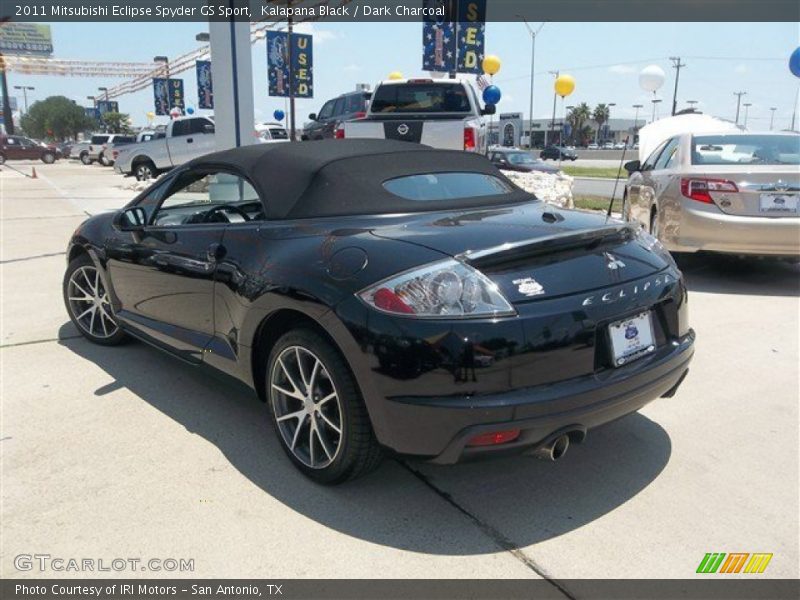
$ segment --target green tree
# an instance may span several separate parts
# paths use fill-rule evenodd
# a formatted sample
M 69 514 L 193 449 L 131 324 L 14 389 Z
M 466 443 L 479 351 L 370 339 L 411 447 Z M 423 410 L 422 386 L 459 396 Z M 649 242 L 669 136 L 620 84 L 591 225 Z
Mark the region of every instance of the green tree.
M 584 102 L 572 108 L 565 118 L 571 127 L 571 139 L 573 143 L 583 144 L 586 124 L 591 117 L 591 108 Z
M 132 132 L 129 114 L 115 112 L 105 112 L 101 118 L 101 123 L 105 132 L 116 134 L 125 134 Z
M 593 119 L 598 125 L 597 132 L 596 131 L 595 141 L 598 142 L 599 132 L 602 130 L 603 124 L 607 123 L 610 117 L 610 107 L 605 104 L 601 103 L 596 106 L 594 110 L 592 115 Z
M 93 128 L 94 120 L 85 115 L 84 108 L 78 105 L 73 101 L 63 96 L 51 96 L 44 100 L 35 102 L 21 118 L 20 125 L 27 135 L 36 138 L 47 138 L 60 140 L 76 137 L 79 132 Z

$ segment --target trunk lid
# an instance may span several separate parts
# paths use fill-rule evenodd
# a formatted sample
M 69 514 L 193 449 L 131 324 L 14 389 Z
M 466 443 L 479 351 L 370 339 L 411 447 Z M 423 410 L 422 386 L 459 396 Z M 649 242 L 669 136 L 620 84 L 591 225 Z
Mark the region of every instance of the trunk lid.
M 735 165 L 717 165 L 704 167 L 696 167 L 698 174 L 705 178 L 732 181 L 736 186 L 739 192 L 710 192 L 715 204 L 722 212 L 732 215 L 755 217 L 797 217 L 800 213 L 797 205 L 800 198 L 800 171 L 795 165 L 767 165 L 745 168 Z
M 652 248 L 628 225 L 600 214 L 563 210 L 537 202 L 512 206 L 484 209 L 421 214 L 400 226 L 391 226 L 373 229 L 374 235 L 426 247 L 463 260 L 491 278 L 511 303 L 522 303 L 585 292 L 617 285 L 654 274 L 670 266 L 671 258 L 659 247 Z

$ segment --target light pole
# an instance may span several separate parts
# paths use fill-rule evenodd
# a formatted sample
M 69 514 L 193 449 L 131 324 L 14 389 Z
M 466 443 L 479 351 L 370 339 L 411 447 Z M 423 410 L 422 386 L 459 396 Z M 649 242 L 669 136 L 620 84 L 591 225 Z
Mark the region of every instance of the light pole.
M 699 101 L 695 100 L 687 100 L 687 104 L 689 105 L 691 110 L 694 111 L 694 108 L 696 104 L 698 104 Z
M 108 101 L 108 88 L 106 87 L 98 87 L 98 91 L 99 91 L 103 92 L 105 101 Z
M 676 75 L 673 98 L 672 115 L 674 116 L 677 110 L 677 95 L 679 79 L 680 71 L 681 68 L 686 66 L 686 64 L 681 62 L 680 57 L 670 57 L 670 59 L 673 63 L 673 66 L 676 70 Z
M 92 101 L 94 107 L 96 108 L 96 100 L 97 102 L 96 96 L 87 96 L 87 99 Z
M 774 120 L 775 111 L 777 110 L 777 107 L 770 107 L 771 114 L 770 121 L 770 131 L 773 130 Z
M 614 103 L 607 103 L 608 111 L 608 117 L 606 121 L 606 140 L 609 136 L 610 130 L 611 108 L 616 106 L 616 104 Z
M 745 109 L 744 118 L 744 127 L 746 130 L 748 119 L 749 107 L 752 106 L 752 103 L 744 103 L 743 105 Z
M 529 133 L 528 148 L 532 150 L 533 126 L 534 90 L 534 75 L 535 53 L 535 44 L 537 35 L 545 25 L 545 22 L 542 22 L 539 27 L 535 30 L 531 27 L 525 18 L 520 15 L 516 16 L 521 19 L 529 32 L 531 39 L 530 84 L 529 107 Z
M 652 114 L 652 119 L 651 123 L 655 121 L 656 113 L 656 108 L 658 103 L 662 102 L 662 100 L 654 97 L 651 101 L 653 105 Z
M 165 78 L 165 85 L 167 93 L 167 111 L 168 115 L 171 111 L 172 105 L 172 100 L 170 86 L 170 79 L 169 60 L 167 56 L 158 55 L 153 58 L 153 62 L 160 63 L 164 65 Z
M 210 33 L 208 32 L 201 32 L 195 35 L 196 42 L 207 43 L 210 41 Z
M 24 109 L 27 114 L 28 111 L 28 106 L 27 91 L 31 91 L 35 90 L 35 87 L 29 86 L 16 86 L 15 84 L 14 89 L 23 91 L 24 105 Z
M 552 117 L 550 127 L 550 139 L 549 141 L 551 145 L 553 140 L 554 136 L 556 109 L 557 94 L 554 89 L 554 95 Z M 549 74 L 553 75 L 556 80 L 559 75 L 559 71 L 549 71 Z M 548 140 L 545 141 L 545 146 L 549 145 L 548 144 Z
M 742 96 L 747 94 L 748 93 L 744 91 L 740 91 L 738 92 L 734 92 L 734 95 L 737 96 L 737 103 L 735 123 L 738 125 L 739 121 L 740 108 L 741 102 L 741 98 Z

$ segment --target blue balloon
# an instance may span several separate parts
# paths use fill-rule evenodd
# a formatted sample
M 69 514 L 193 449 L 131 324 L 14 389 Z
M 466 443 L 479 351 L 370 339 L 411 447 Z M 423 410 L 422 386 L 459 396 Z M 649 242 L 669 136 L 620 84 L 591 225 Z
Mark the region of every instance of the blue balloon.
M 483 99 L 486 104 L 496 104 L 500 101 L 501 97 L 501 92 L 499 88 L 494 85 L 490 85 L 484 90 L 482 95 Z
M 274 118 L 278 121 L 282 121 L 284 119 L 285 115 L 284 111 L 279 109 L 276 109 L 273 114 Z
M 188 107 L 186 108 L 186 112 L 188 115 L 192 115 L 195 112 L 193 107 Z
M 789 63 L 789 67 L 791 71 L 795 76 L 800 78 L 800 46 L 798 46 L 790 56 Z

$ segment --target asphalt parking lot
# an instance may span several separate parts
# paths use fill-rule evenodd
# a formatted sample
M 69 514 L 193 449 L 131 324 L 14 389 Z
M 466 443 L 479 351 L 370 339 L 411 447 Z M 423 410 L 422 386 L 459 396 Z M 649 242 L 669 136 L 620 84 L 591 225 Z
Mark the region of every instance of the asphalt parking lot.
M 4 166 L 0 175 L 2 298 L 2 422 L 0 426 L 3 530 L 0 577 L 92 576 L 98 573 L 17 571 L 13 557 L 23 553 L 110 560 L 120 557 L 195 559 L 192 577 L 357 578 L 691 578 L 706 552 L 766 552 L 775 554 L 763 577 L 800 577 L 798 461 L 800 354 L 800 268 L 784 263 L 703 256 L 680 259 L 689 284 L 691 322 L 698 335 L 696 355 L 689 375 L 675 398 L 658 400 L 642 411 L 593 432 L 556 464 L 523 457 L 445 467 L 390 459 L 372 476 L 337 488 L 323 488 L 301 477 L 285 458 L 266 419 L 266 409 L 252 394 L 137 342 L 109 349 L 86 343 L 69 322 L 60 298 L 65 246 L 72 231 L 87 215 L 120 207 L 135 195 L 111 169 L 61 161 L 57 164 L 17 163 L 9 165 L 29 174 L 34 165 L 39 178 L 32 180 Z M 132 577 L 165 574 L 135 571 L 120 574 Z

